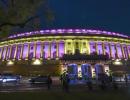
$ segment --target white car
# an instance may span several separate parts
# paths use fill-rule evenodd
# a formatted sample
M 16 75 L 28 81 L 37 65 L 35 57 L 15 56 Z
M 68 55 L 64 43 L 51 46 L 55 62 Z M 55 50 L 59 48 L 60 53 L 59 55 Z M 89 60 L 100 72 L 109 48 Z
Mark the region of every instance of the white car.
M 19 82 L 20 80 L 20 76 L 6 73 L 7 74 L 4 74 L 0 75 L 0 83 L 4 83 L 13 82 Z

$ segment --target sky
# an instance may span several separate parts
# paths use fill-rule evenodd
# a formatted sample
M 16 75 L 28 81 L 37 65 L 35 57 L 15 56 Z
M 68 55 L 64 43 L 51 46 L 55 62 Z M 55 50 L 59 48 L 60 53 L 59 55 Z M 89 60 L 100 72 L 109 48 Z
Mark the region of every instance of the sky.
M 117 32 L 125 34 L 130 35 L 130 0 L 49 0 L 49 5 L 54 14 L 54 20 L 51 25 L 46 25 L 45 21 L 44 20 L 40 20 L 44 22 L 42 22 L 42 27 L 45 28 L 78 28 L 95 29 L 104 30 L 108 31 Z

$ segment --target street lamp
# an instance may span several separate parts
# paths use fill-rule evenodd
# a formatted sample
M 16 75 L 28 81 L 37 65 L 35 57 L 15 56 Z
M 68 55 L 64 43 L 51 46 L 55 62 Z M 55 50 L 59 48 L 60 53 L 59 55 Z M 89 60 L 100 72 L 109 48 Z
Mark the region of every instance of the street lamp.
M 122 65 L 121 59 L 117 59 L 112 63 L 115 65 Z
M 11 66 L 14 65 L 14 62 L 10 60 L 7 62 L 7 66 Z
M 35 59 L 32 63 L 32 65 L 41 65 L 42 63 L 39 59 Z

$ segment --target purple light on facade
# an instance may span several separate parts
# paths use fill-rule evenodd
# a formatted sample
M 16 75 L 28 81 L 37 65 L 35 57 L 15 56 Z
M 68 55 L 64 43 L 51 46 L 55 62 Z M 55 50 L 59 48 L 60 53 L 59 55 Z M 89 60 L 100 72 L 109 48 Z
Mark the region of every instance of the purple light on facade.
M 95 42 L 90 42 L 90 54 L 96 53 L 96 46 Z
M 102 49 L 102 43 L 100 42 L 98 43 L 97 44 L 97 50 L 98 54 L 103 54 L 103 49 L 102 51 L 103 47 Z
M 27 57 L 28 51 L 29 47 L 28 49 L 28 44 L 26 42 L 24 45 L 22 58 L 25 59 Z
M 75 28 L 74 33 L 80 33 L 83 32 L 79 29 L 76 29 Z
M 8 60 L 10 55 L 11 46 L 8 46 L 7 55 L 6 56 L 6 60 Z
M 50 30 L 50 33 L 57 33 L 57 31 L 53 29 L 54 30 Z
M 62 41 L 60 41 L 59 44 L 59 57 L 61 58 L 65 52 L 64 53 L 65 43 Z
M 40 30 L 40 33 L 44 33 L 44 30 Z
M 36 57 L 38 60 L 41 56 L 41 48 L 42 50 L 41 45 L 42 45 L 39 41 L 36 46 Z
M 130 45 L 128 45 L 127 47 L 128 51 L 129 56 L 130 54 Z
M 35 58 L 34 57 L 34 52 L 35 46 L 34 48 L 34 43 L 30 43 L 30 47 L 29 54 L 29 59 Z
M 14 58 L 16 47 L 16 45 L 14 45 L 12 46 L 11 55 L 11 59 L 15 59 Z
M 68 33 L 73 33 L 73 30 L 72 29 L 68 29 L 67 32 Z
M 109 59 L 110 57 L 110 52 L 109 43 L 105 42 L 107 43 L 104 43 L 104 47 L 105 55 L 109 55 Z
M 57 33 L 65 33 L 61 30 L 63 29 L 57 29 Z
M 49 56 L 49 42 L 45 42 L 44 45 L 43 50 L 44 48 L 44 52 L 45 54 L 43 58 L 45 57 L 46 60 Z
M 119 36 L 128 38 L 128 36 L 126 35 L 121 34 L 113 32 L 109 32 L 105 31 L 95 30 L 81 29 L 54 29 L 50 30 L 43 30 L 31 32 L 21 33 L 22 34 L 12 35 L 7 38 L 14 38 L 24 36 L 29 36 L 39 34 L 52 34 L 65 33 L 65 34 L 70 33 L 70 34 L 73 33 L 71 34 L 82 33 L 97 34 L 101 34 L 110 35 Z
M 51 47 L 51 58 L 56 58 L 56 48 L 57 50 L 56 42 L 52 42 Z
M 113 42 L 111 45 L 112 57 L 113 58 L 115 59 L 117 55 L 115 45 Z
M 124 55 L 127 60 L 128 58 L 128 54 L 127 47 L 124 43 L 123 45 Z
M 6 51 L 7 47 L 4 47 L 3 50 L 2 56 L 2 60 L 4 60 L 6 56 Z
M 22 45 L 18 45 L 18 47 L 16 55 L 16 59 L 20 59 L 21 49 L 22 49 Z
M 82 28 L 82 33 L 87 33 L 87 30 L 83 29 Z
M 120 44 L 116 44 L 117 50 L 118 58 L 123 58 L 122 53 L 121 47 Z
M 49 30 L 45 30 L 45 33 L 49 33 L 51 31 Z

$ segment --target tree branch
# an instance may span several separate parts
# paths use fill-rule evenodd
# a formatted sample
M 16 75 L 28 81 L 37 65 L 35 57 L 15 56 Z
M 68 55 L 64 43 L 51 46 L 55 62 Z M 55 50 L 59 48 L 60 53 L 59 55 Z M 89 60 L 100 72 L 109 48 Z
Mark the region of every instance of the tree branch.
M 25 27 L 27 23 L 35 19 L 36 18 L 40 17 L 37 15 L 38 16 L 34 16 L 29 18 L 25 21 L 24 22 L 16 23 L 7 22 L 0 24 L 0 29 L 2 29 L 2 27 L 6 26 L 10 26 L 14 27 L 17 26 L 23 28 Z
M 6 1 L 5 0 L 1 0 L 2 3 L 7 6 L 8 5 Z

